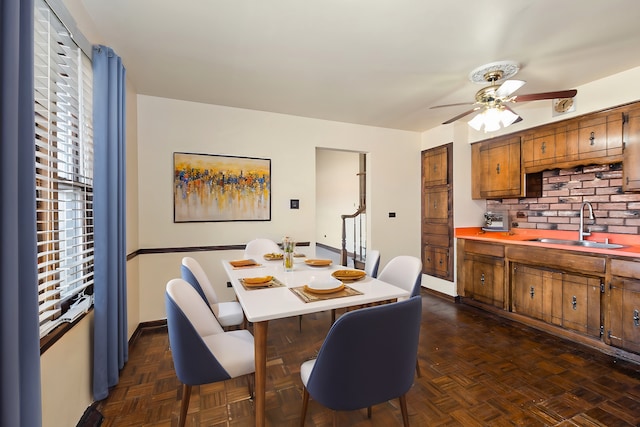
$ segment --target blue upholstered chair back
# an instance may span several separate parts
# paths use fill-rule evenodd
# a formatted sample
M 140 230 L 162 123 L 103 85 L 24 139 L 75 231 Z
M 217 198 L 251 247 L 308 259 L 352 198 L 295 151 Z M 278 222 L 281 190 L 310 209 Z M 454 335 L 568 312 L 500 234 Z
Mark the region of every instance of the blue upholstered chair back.
M 196 294 L 194 289 L 181 279 L 175 279 L 169 282 L 165 296 L 169 340 L 176 373 L 181 383 L 189 385 L 200 385 L 225 380 L 231 378 L 227 371 L 223 368 L 204 342 L 191 319 L 196 317 L 205 318 L 210 314 L 208 321 L 218 323 L 208 305 Z
M 183 264 L 181 266 L 181 275 L 182 279 L 188 283 L 196 290 L 203 300 L 208 306 L 208 302 L 206 296 L 202 287 L 191 270 Z
M 331 328 L 321 348 L 307 383 L 307 389 L 312 397 L 326 407 L 336 410 L 352 410 L 368 407 L 401 396 L 409 390 L 414 380 L 422 310 L 420 297 L 414 297 L 404 301 L 351 311 L 341 316 Z

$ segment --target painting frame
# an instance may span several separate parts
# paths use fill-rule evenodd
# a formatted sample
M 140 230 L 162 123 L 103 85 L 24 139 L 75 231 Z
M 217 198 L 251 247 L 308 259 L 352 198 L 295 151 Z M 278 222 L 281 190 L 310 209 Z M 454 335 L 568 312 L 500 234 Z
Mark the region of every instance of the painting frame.
M 173 152 L 173 223 L 214 222 L 251 221 L 271 221 L 271 159 L 241 156 L 179 152 Z

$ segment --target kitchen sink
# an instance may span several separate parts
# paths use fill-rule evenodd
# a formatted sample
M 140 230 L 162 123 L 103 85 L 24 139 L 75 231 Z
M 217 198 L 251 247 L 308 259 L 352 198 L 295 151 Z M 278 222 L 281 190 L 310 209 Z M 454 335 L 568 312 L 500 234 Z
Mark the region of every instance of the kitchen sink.
M 556 239 L 550 238 L 538 238 L 530 240 L 531 241 L 553 244 L 586 247 L 590 248 L 611 249 L 616 249 L 623 248 L 624 245 L 583 240 Z

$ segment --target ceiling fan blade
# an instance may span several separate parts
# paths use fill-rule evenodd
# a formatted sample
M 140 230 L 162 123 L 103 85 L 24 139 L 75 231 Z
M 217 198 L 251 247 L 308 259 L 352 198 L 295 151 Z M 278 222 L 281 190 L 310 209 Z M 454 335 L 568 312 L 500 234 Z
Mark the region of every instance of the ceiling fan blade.
M 511 112 L 517 116 L 517 118 L 510 124 L 514 124 L 519 122 L 523 120 L 523 118 L 519 115 L 512 109 L 508 106 L 504 104 L 501 105 L 507 110 Z
M 443 124 L 449 124 L 465 116 L 474 112 L 481 108 L 481 106 L 477 106 L 472 109 L 462 113 L 442 123 Z
M 496 91 L 496 97 L 501 98 L 507 97 L 524 85 L 527 82 L 520 80 L 505 80 Z
M 539 93 L 533 94 L 519 95 L 515 95 L 512 102 L 521 102 L 541 100 L 549 99 L 564 98 L 572 98 L 576 96 L 578 90 L 572 89 L 573 90 L 568 90 L 552 92 Z
M 472 105 L 475 103 L 469 102 L 462 102 L 464 103 L 459 103 L 440 105 L 430 107 L 430 109 L 440 108 L 445 107 L 457 106 L 466 105 Z

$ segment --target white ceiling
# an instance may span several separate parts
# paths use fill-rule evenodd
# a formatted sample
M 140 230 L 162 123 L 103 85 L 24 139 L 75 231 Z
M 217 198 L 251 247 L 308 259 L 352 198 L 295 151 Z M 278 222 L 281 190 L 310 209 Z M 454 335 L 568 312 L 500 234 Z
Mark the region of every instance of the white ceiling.
M 569 89 L 640 65 L 640 0 L 447 0 L 81 0 L 100 34 L 123 59 L 128 76 L 141 94 L 353 123 L 417 131 L 429 129 L 469 108 L 464 106 L 430 109 L 434 105 L 473 101 L 475 93 L 481 86 L 468 80 L 468 74 L 477 67 L 494 61 L 515 60 L 522 66 L 515 78 L 528 81 L 516 94 L 534 93 Z

